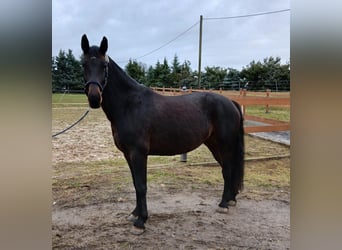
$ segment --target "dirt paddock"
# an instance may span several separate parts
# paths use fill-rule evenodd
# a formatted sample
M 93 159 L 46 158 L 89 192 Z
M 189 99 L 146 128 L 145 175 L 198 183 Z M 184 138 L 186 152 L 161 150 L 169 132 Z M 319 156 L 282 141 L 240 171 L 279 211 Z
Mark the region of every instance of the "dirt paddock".
M 287 197 L 272 199 L 250 199 L 246 197 L 240 198 L 237 206 L 230 209 L 228 214 L 222 214 L 215 211 L 218 201 L 218 193 L 206 190 L 197 190 L 193 192 L 186 190 L 175 193 L 155 187 L 155 189 L 151 188 L 148 197 L 148 204 L 150 217 L 146 225 L 146 231 L 141 235 L 134 235 L 132 231 L 132 224 L 125 219 L 134 206 L 135 195 L 132 191 L 124 197 L 113 197 L 113 201 L 72 207 L 55 207 L 53 213 L 53 249 L 60 249 L 289 249 L 289 205 Z
M 251 160 L 246 162 L 246 170 L 245 187 L 242 193 L 238 195 L 238 203 L 225 214 L 216 212 L 222 192 L 223 182 L 219 165 L 193 164 L 206 160 L 202 156 L 207 154 L 204 148 L 188 155 L 188 163 L 179 163 L 179 156 L 164 158 L 153 158 L 149 161 L 147 202 L 149 214 L 145 232 L 140 235 L 134 234 L 132 223 L 125 220 L 135 206 L 135 195 L 129 170 L 120 152 L 114 147 L 108 123 L 97 117 L 88 118 L 89 123 L 84 123 L 60 137 L 53 139 L 52 193 L 53 197 L 52 214 L 52 237 L 53 249 L 290 249 L 290 213 L 289 156 L 279 159 Z M 267 154 L 270 150 L 277 155 L 289 154 L 289 147 L 246 136 L 246 158 Z M 56 130 L 65 126 L 55 118 L 53 126 Z

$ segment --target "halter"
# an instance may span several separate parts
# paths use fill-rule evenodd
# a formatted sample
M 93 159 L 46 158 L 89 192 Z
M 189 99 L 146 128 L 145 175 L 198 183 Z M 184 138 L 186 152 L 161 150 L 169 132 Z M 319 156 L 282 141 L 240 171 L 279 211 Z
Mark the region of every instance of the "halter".
M 106 61 L 105 70 L 105 76 L 104 83 L 103 87 L 102 84 L 97 81 L 91 80 L 85 83 L 84 88 L 85 93 L 87 94 L 87 89 L 90 84 L 96 84 L 99 88 L 101 93 L 102 93 L 107 84 L 108 78 L 108 69 L 109 59 L 108 55 L 105 55 L 105 63 Z M 96 60 L 96 57 L 91 57 L 91 59 L 95 58 Z

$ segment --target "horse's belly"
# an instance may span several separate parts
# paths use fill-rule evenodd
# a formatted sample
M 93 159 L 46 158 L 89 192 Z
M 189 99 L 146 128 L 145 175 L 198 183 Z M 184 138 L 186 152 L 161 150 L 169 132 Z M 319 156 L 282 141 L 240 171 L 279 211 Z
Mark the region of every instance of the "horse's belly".
M 187 133 L 176 133 L 178 132 L 170 133 L 160 133 L 159 135 L 153 134 L 150 142 L 149 153 L 151 155 L 173 155 L 185 153 L 193 150 L 202 144 L 208 137 L 209 132 L 195 133 L 192 130 Z
M 201 143 L 197 145 L 193 145 L 192 147 L 186 147 L 182 146 L 176 147 L 167 147 L 169 146 L 164 147 L 154 148 L 150 148 L 149 155 L 174 155 L 186 153 L 195 149 L 199 146 L 201 145 Z

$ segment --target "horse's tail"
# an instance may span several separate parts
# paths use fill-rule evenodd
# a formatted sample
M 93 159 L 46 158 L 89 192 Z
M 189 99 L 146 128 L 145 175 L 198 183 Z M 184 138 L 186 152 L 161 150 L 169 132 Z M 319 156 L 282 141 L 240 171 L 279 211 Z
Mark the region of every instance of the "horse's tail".
M 244 129 L 243 120 L 244 120 L 241 108 L 239 104 L 237 102 L 233 101 L 234 105 L 235 105 L 239 112 L 240 117 L 240 121 L 239 128 L 234 155 L 235 159 L 234 158 L 235 164 L 233 165 L 235 165 L 232 171 L 232 186 L 233 190 L 232 191 L 236 193 L 236 194 L 243 189 L 244 169 L 244 155 L 245 151 L 244 140 Z

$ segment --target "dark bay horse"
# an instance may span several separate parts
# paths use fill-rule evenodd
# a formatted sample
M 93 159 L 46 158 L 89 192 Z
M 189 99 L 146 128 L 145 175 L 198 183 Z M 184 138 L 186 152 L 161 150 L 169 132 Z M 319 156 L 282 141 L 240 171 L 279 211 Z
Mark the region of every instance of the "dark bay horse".
M 221 95 L 210 93 L 194 93 L 178 96 L 163 96 L 140 84 L 130 77 L 110 58 L 106 55 L 108 44 L 106 37 L 102 39 L 100 46 L 90 46 L 86 35 L 82 35 L 81 46 L 84 54 L 83 61 L 85 85 L 85 91 L 91 108 L 102 108 L 111 124 L 112 133 L 115 144 L 123 153 L 131 171 L 133 182 L 136 192 L 136 206 L 129 218 L 133 221 L 135 227 L 143 229 L 148 216 L 146 199 L 147 185 L 147 155 L 172 155 L 186 153 L 198 147 L 203 143 L 209 148 L 217 162 L 221 165 L 224 182 L 223 194 L 219 207 L 226 208 L 231 204 L 236 202 L 236 196 L 243 187 L 244 165 L 244 139 L 243 118 L 240 107 L 238 104 Z

